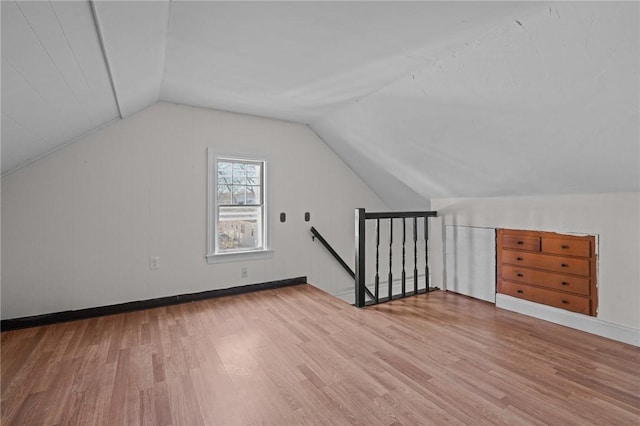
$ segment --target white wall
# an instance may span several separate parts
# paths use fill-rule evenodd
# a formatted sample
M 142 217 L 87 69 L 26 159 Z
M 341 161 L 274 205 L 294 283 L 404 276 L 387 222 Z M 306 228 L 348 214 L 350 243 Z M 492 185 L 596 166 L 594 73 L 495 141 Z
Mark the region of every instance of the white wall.
M 597 319 L 602 321 L 640 331 L 640 193 L 611 193 L 607 194 L 487 198 L 466 198 L 432 199 L 431 205 L 444 219 L 435 223 L 434 236 L 442 233 L 442 224 L 502 228 L 522 229 L 597 234 L 599 243 L 598 274 L 598 291 L 599 305 Z M 434 267 L 434 281 L 443 282 L 442 240 L 434 239 L 432 244 Z
M 495 230 L 491 228 L 456 226 L 445 226 L 445 251 L 444 249 L 446 286 L 448 290 L 492 303 L 496 303 L 496 285 L 495 281 L 496 273 L 496 255 Z
M 308 228 L 315 225 L 349 264 L 353 264 L 354 242 L 354 208 L 385 210 L 386 206 L 307 126 L 287 122 L 158 102 L 149 108 L 2 178 L 2 319 L 99 306 L 307 275 L 310 282 L 329 292 L 343 288 L 353 281 L 317 242 L 312 242 Z M 269 259 L 208 265 L 205 260 L 206 244 L 206 209 L 207 149 L 210 145 L 222 152 L 265 156 L 269 159 L 273 257 Z M 160 270 L 149 271 L 149 256 L 160 256 Z M 240 266 L 249 267 L 249 278 L 240 278 Z M 287 222 L 283 224 L 278 221 L 279 212 L 287 212 Z M 311 212 L 311 223 L 303 220 L 305 211 Z

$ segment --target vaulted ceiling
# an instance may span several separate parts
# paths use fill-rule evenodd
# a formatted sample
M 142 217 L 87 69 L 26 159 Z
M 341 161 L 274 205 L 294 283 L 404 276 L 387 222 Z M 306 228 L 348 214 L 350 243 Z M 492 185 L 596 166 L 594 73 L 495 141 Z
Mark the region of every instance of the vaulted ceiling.
M 210 2 L 170 1 L 89 2 L 83 1 L 21 2 L 2 2 L 2 172 L 12 170 L 104 126 L 161 100 L 306 123 L 390 205 L 406 205 L 437 197 L 640 191 L 639 80 L 639 3 L 439 2 Z

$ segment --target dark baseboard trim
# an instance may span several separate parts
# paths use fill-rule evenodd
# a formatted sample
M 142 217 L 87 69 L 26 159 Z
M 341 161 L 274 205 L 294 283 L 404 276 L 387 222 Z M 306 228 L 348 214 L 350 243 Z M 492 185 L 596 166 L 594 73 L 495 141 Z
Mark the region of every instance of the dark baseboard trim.
M 281 280 L 222 289 L 212 290 L 195 293 L 177 295 L 139 301 L 75 310 L 18 318 L 2 320 L 0 326 L 1 332 L 13 330 L 97 317 L 147 309 L 203 300 L 213 298 L 229 296 L 265 290 L 292 286 L 307 283 L 307 276 Z

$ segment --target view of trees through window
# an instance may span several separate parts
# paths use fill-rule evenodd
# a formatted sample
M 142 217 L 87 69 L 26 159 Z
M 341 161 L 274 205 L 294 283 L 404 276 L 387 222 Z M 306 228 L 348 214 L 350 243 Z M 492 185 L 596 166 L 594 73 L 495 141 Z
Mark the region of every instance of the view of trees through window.
M 258 249 L 262 248 L 264 207 L 263 198 L 263 163 L 250 161 L 218 159 L 217 164 L 216 182 L 217 216 L 217 242 L 216 247 L 218 252 L 225 252 Z

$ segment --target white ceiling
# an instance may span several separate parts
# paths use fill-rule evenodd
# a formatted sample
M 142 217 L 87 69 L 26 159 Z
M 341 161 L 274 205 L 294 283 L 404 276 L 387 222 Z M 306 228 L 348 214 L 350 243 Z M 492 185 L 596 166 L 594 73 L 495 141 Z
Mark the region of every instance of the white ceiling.
M 97 24 L 102 35 L 105 52 L 112 74 L 114 86 L 122 116 L 128 116 L 158 101 L 165 63 L 165 55 L 170 4 L 168 1 L 93 1 Z
M 442 57 L 435 64 L 396 81 L 364 99 L 326 115 L 311 125 L 364 179 L 372 178 L 380 167 L 425 198 L 468 196 L 496 196 L 640 191 L 639 48 L 638 3 L 555 3 L 537 7 L 517 16 L 519 24 L 513 18 L 476 41 L 464 51 Z
M 30 159 L 38 157 L 80 136 L 117 118 L 118 113 L 92 16 L 90 4 L 86 2 L 6 2 L 1 3 L 2 103 L 2 172 L 7 171 Z
M 452 45 L 475 38 L 492 28 L 493 22 L 511 11 L 525 8 L 520 4 L 385 2 L 300 2 L 296 3 L 248 2 L 179 2 L 172 2 L 165 68 L 161 93 L 161 99 L 180 103 L 245 112 L 307 123 L 382 88 L 410 72 L 428 66 L 432 60 L 429 53 L 440 52 Z
M 266 116 L 309 124 L 389 205 L 420 207 L 431 197 L 545 194 L 640 190 L 638 3 L 436 2 L 192 2 L 188 1 L 56 2 L 2 2 L 2 171 L 10 171 L 114 120 L 131 115 L 159 100 Z

